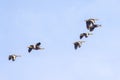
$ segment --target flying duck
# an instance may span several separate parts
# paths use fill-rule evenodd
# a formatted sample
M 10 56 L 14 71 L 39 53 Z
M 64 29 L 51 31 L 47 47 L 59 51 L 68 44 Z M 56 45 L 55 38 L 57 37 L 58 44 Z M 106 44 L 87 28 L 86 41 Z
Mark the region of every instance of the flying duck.
M 79 47 L 80 48 L 83 42 L 84 43 L 86 41 L 79 41 L 72 43 L 74 44 L 74 48 L 75 50 Z
M 8 56 L 8 60 L 10 60 L 15 61 L 16 57 L 21 57 L 21 55 L 17 55 L 13 54 Z
M 86 38 L 90 35 L 94 35 L 91 33 L 82 33 L 80 34 L 80 38 L 81 40 L 84 36 Z
M 88 30 L 89 30 L 92 25 L 94 25 L 95 21 L 99 19 L 95 19 L 91 18 L 87 20 L 85 20 L 86 22 L 86 26 Z
M 45 49 L 40 47 L 41 43 L 39 42 L 37 43 L 35 44 L 37 45 L 31 45 L 28 47 L 28 51 L 29 53 L 33 50 L 38 50 Z

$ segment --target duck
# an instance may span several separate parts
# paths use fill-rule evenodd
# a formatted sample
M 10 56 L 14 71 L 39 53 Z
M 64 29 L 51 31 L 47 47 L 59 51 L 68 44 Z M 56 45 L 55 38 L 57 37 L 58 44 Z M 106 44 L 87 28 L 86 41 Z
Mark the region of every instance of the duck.
M 37 43 L 35 45 L 31 45 L 28 47 L 28 51 L 29 53 L 33 50 L 40 50 L 45 49 L 40 47 L 41 43 L 39 42 Z
M 89 33 L 81 33 L 80 35 L 80 39 L 84 38 L 83 37 L 87 38 L 89 35 L 93 35 L 94 34 L 87 32 Z
M 91 18 L 87 20 L 85 20 L 86 22 L 86 28 L 89 30 L 91 26 L 95 24 L 95 21 L 99 20 L 97 19 Z
M 16 57 L 21 57 L 21 55 L 18 55 L 12 54 L 8 56 L 8 60 L 10 60 L 15 61 L 16 59 Z
M 72 44 L 74 44 L 74 48 L 76 51 L 76 49 L 81 47 L 82 43 L 85 43 L 85 41 L 77 41 Z

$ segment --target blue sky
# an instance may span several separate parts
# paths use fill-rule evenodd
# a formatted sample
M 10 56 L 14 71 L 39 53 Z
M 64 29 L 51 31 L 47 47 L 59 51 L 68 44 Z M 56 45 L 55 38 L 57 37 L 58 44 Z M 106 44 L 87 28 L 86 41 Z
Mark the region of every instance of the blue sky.
M 0 3 L 0 31 L 1 42 L 0 59 L 1 68 L 0 69 L 0 80 L 120 80 L 120 48 L 120 35 L 119 37 L 120 32 L 119 21 L 120 17 L 119 15 L 120 13 L 119 6 L 120 0 L 1 0 Z M 98 28 L 93 31 L 93 35 L 88 37 L 86 40 L 85 38 L 82 40 L 86 41 L 79 50 L 74 50 L 73 42 L 81 40 L 79 38 L 80 33 L 87 32 L 86 26 L 84 20 L 89 18 L 96 18 L 100 20 L 95 23 L 101 24 L 103 26 L 100 28 Z M 35 44 L 38 42 L 42 42 L 41 47 L 45 47 L 45 50 L 37 51 L 33 51 L 29 54 L 27 51 L 27 47 L 31 44 Z M 15 62 L 9 61 L 7 56 L 11 54 L 17 54 L 23 57 L 17 58 Z

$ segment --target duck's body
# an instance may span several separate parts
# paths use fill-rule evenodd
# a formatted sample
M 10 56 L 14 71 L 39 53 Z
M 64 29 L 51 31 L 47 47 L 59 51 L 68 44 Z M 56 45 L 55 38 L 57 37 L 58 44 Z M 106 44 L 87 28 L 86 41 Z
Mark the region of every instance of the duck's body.
M 86 42 L 84 41 L 76 41 L 78 42 L 74 42 L 74 45 L 75 51 L 76 49 L 81 47 L 82 43 Z
M 28 48 L 28 50 L 29 54 L 32 50 L 38 50 L 43 49 L 45 48 L 40 48 L 41 43 L 39 42 L 35 45 L 30 45 Z

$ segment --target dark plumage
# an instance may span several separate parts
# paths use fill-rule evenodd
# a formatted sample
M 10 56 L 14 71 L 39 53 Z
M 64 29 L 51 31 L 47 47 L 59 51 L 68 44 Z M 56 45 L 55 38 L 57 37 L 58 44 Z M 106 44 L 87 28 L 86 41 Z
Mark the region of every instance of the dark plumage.
M 40 47 L 41 43 L 39 42 L 35 45 L 30 45 L 28 48 L 28 50 L 29 54 L 32 50 L 36 50 L 45 49 Z
M 81 47 L 82 43 L 86 41 L 76 41 L 78 42 L 74 42 L 74 47 L 75 51 L 76 49 Z
M 38 47 L 42 44 L 40 42 L 35 45 L 35 49 L 40 49 L 40 47 Z
M 89 18 L 91 19 L 85 20 L 86 22 L 86 28 L 89 30 L 91 26 L 93 26 L 96 20 L 97 20 L 99 19 L 95 19 Z
M 81 40 L 84 36 L 86 38 L 90 35 L 92 35 L 92 33 L 82 33 L 80 34 L 80 38 Z
M 20 57 L 22 56 L 18 55 L 13 54 L 8 56 L 8 60 L 10 60 L 15 61 L 16 57 Z
M 33 51 L 31 50 L 34 49 L 34 45 L 30 45 L 28 48 L 28 52 L 29 52 Z
M 96 28 L 99 27 L 101 27 L 101 25 L 95 24 L 91 27 L 90 28 L 89 30 L 92 31 Z

